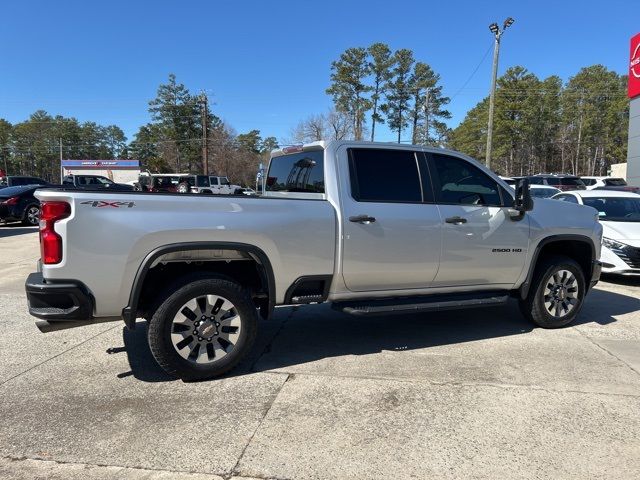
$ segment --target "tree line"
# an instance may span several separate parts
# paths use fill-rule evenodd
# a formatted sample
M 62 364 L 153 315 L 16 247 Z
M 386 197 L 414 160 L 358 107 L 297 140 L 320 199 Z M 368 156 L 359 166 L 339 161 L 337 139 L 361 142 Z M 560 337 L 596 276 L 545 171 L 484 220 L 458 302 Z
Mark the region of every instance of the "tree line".
M 557 75 L 541 79 L 521 66 L 511 67 L 498 79 L 495 102 L 492 167 L 504 175 L 523 175 L 551 172 L 571 173 L 578 175 L 604 175 L 611 164 L 626 161 L 629 107 L 626 91 L 627 77 L 612 71 L 601 65 L 593 65 L 582 69 L 565 83 Z M 485 98 L 469 111 L 461 124 L 450 133 L 448 146 L 483 161 L 485 154 L 489 100 Z
M 394 51 L 385 43 L 375 43 L 368 47 L 347 48 L 331 66 L 330 85 L 326 91 L 332 98 L 334 106 L 327 114 L 312 115 L 298 124 L 292 131 L 292 141 L 312 141 L 330 139 L 375 140 L 376 126 L 385 123 L 396 134 L 399 143 L 410 133 L 410 141 L 415 144 L 441 144 L 446 137 L 447 127 L 444 121 L 452 116 L 445 108 L 450 99 L 443 95 L 439 76 L 428 64 L 415 60 L 413 50 L 401 49 Z
M 228 175 L 234 182 L 249 185 L 253 184 L 259 163 L 266 160 L 270 151 L 278 147 L 278 141 L 273 137 L 262 138 L 259 130 L 253 130 L 245 134 L 237 134 L 217 116 L 207 111 L 205 120 L 203 95 L 193 94 L 171 74 L 166 84 L 161 84 L 158 88 L 156 97 L 149 102 L 150 123 L 140 126 L 132 141 L 128 142 L 123 131 L 116 125 L 103 126 L 93 122 L 80 122 L 76 119 L 51 115 L 41 110 L 35 112 L 25 121 L 13 125 L 0 118 L 0 167 L 15 175 L 34 175 L 53 181 L 59 180 L 60 164 L 60 144 L 62 144 L 62 156 L 66 159 L 137 159 L 141 161 L 141 168 L 156 173 L 184 172 L 189 173 L 202 173 L 203 169 L 204 124 L 207 128 L 208 167 L 211 175 Z

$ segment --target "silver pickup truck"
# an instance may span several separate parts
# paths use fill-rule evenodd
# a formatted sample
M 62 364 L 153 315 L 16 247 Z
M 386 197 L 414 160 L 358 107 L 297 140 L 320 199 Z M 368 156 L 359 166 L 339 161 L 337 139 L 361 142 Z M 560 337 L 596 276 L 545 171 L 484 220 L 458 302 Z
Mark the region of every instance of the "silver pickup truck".
M 330 302 L 334 308 L 355 315 L 391 315 L 503 304 L 511 297 L 518 299 L 523 314 L 537 325 L 549 328 L 565 326 L 577 316 L 588 291 L 599 279 L 602 228 L 593 209 L 556 200 L 532 199 L 525 179 L 514 190 L 484 166 L 464 155 L 446 150 L 394 144 L 343 142 L 316 143 L 274 151 L 268 169 L 264 194 L 260 197 L 181 195 L 158 193 L 39 190 L 37 196 L 42 203 L 40 234 L 42 257 L 37 271 L 25 281 L 29 310 L 42 332 L 120 319 L 133 329 L 138 318 L 147 319 L 150 348 L 163 370 L 184 379 L 210 378 L 227 372 L 247 354 L 256 336 L 259 317 L 268 318 L 276 306 Z

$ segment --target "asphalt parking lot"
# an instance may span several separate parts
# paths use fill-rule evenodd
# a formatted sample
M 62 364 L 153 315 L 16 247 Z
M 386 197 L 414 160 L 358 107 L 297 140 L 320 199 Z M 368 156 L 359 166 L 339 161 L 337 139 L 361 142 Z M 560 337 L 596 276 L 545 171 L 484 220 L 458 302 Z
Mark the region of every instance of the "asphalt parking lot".
M 554 331 L 535 329 L 520 316 L 516 306 L 430 315 L 365 319 L 343 315 L 323 306 L 278 309 L 274 319 L 262 323 L 258 342 L 249 360 L 225 379 L 189 384 L 169 378 L 156 366 L 145 342 L 145 323 L 128 332 L 119 322 L 41 335 L 28 315 L 22 284 L 39 256 L 36 230 L 19 226 L 0 226 L 0 419 L 0 479 L 204 479 L 242 477 L 292 479 L 435 478 L 439 479 L 640 478 L 640 281 L 605 279 L 591 294 L 575 326 Z

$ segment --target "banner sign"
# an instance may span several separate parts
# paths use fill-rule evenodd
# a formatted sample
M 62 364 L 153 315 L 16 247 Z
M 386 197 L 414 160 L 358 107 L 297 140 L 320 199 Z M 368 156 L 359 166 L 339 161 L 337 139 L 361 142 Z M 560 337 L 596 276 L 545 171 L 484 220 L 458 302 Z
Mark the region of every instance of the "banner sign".
M 66 160 L 62 159 L 62 167 L 67 169 L 71 168 L 78 169 L 139 169 L 140 167 L 139 160 Z
M 630 59 L 628 81 L 628 97 L 633 98 L 640 95 L 640 32 L 631 38 Z

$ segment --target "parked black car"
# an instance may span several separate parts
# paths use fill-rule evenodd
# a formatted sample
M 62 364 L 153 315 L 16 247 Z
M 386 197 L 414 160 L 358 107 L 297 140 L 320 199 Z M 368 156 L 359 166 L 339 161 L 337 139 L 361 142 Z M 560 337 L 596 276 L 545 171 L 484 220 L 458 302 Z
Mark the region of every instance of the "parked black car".
M 0 189 L 14 186 L 33 185 L 50 185 L 47 181 L 37 177 L 25 176 L 8 176 L 4 182 L 0 183 Z
M 134 187 L 130 185 L 117 183 L 114 182 L 108 178 L 100 175 L 68 175 L 63 178 L 62 184 L 66 187 L 71 186 L 79 189 L 90 190 L 98 190 L 107 189 L 113 191 L 133 191 Z
M 7 187 L 0 190 L 0 221 L 8 222 L 13 221 L 21 221 L 24 225 L 39 225 L 40 205 L 38 199 L 34 197 L 34 192 L 41 186 L 37 185 L 19 186 Z

